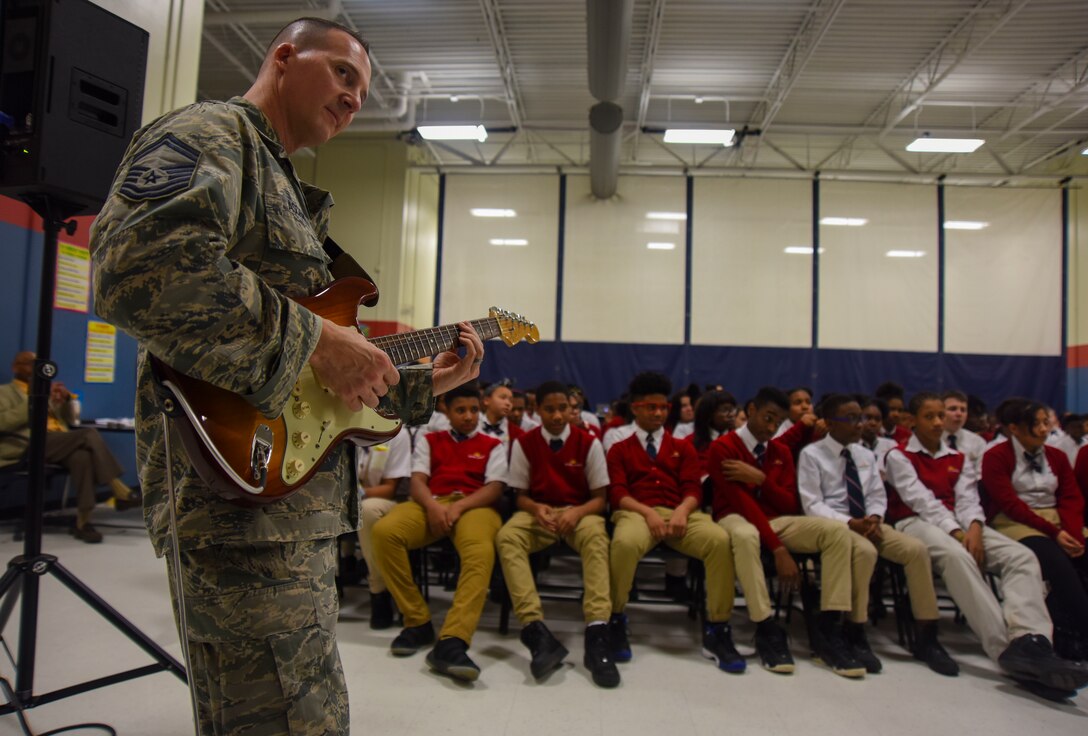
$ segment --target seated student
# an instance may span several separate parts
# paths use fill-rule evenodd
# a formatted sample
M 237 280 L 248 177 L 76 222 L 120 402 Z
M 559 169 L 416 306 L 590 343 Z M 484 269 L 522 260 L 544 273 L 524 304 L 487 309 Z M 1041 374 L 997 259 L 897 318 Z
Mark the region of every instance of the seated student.
M 904 408 L 905 392 L 901 385 L 893 381 L 887 381 L 878 386 L 875 391 L 874 396 L 884 401 L 888 407 L 884 425 L 884 436 L 891 438 L 898 444 L 910 440 L 910 429 L 902 424 L 901 418 Z
M 517 491 L 517 510 L 497 534 L 496 545 L 515 614 L 523 627 L 519 639 L 531 650 L 531 674 L 539 681 L 561 664 L 568 651 L 553 635 L 543 621 L 543 611 L 530 566 L 529 555 L 563 540 L 581 556 L 583 573 L 583 611 L 586 624 L 584 664 L 599 687 L 618 686 L 620 677 L 611 654 L 608 625 L 611 609 L 609 586 L 609 541 L 604 518 L 608 480 L 605 457 L 599 441 L 583 429 L 569 426 L 569 402 L 566 385 L 551 380 L 537 388 L 538 412 L 543 424 L 514 442 L 507 484 Z
M 922 392 L 911 397 L 908 410 L 915 416 L 912 440 L 891 451 L 887 459 L 889 480 L 894 489 L 890 492 L 888 516 L 897 529 L 925 543 L 935 568 L 989 657 L 1014 677 L 1026 678 L 1052 688 L 1070 692 L 1088 683 L 1088 668 L 1063 661 L 1055 655 L 1050 642 L 1052 623 L 1045 606 L 1043 585 L 1037 561 L 1027 549 L 985 525 L 985 515 L 980 504 L 974 467 L 964 453 L 952 449 L 942 438 L 947 429 L 946 400 L 934 393 Z M 983 573 L 998 575 L 1003 605 L 998 602 Z
M 435 396 L 435 407 L 431 417 L 424 429 L 424 433 L 448 431 L 451 426 L 447 413 L 446 399 L 444 395 Z
M 612 403 L 613 414 L 601 440 L 604 452 L 608 452 L 613 444 L 630 436 L 635 430 L 634 418 L 631 411 L 629 398 L 625 394 L 622 398 Z
M 1062 430 L 1071 438 L 1078 448 L 1084 446 L 1085 432 L 1085 416 L 1078 414 L 1068 412 L 1062 415 L 1061 422 Z
M 706 454 L 706 467 L 710 478 L 714 519 L 729 533 L 737 573 L 745 594 L 750 619 L 757 623 L 755 643 L 764 667 L 774 672 L 792 673 L 794 666 L 783 631 L 774 622 L 760 555 L 761 544 L 773 553 L 778 581 L 786 590 L 797 586 L 801 573 L 790 552 L 820 553 L 822 562 L 819 636 L 811 643 L 815 657 L 840 676 L 863 677 L 866 671 L 843 638 L 843 617 L 846 612 L 859 621 L 866 620 L 869 581 L 876 563 L 876 552 L 853 551 L 849 531 L 840 524 L 824 519 L 801 516 L 792 456 L 787 447 L 772 437 L 788 411 L 788 397 L 776 387 L 763 387 L 747 405 L 748 422 L 713 442 Z
M 802 450 L 798 468 L 798 487 L 805 513 L 842 522 L 854 533 L 851 537 L 853 544 L 868 549 L 874 548 L 879 555 L 904 567 L 911 604 L 917 628 L 914 656 L 928 665 L 933 671 L 950 676 L 958 675 L 958 667 L 939 643 L 937 637 L 938 610 L 931 569 L 931 562 L 925 544 L 896 530 L 884 522 L 887 498 L 877 464 L 871 453 L 858 444 L 863 420 L 859 404 L 853 397 L 842 394 L 832 394 L 821 401 L 821 414 L 829 426 L 828 436 Z M 868 672 L 880 672 L 882 665 L 866 641 L 863 626 L 856 621 L 847 625 L 847 638 L 859 660 L 864 663 Z
M 1009 428 L 1018 408 L 1028 400 L 1021 397 L 1010 397 L 999 403 L 995 409 L 994 416 L 994 421 L 991 427 L 990 436 L 986 446 L 986 451 L 997 445 L 1008 441 L 1010 434 Z M 981 483 L 981 464 L 979 474 Z
M 1055 626 L 1055 648 L 1060 655 L 1077 659 L 1088 655 L 1084 650 L 1088 642 L 1088 559 L 1085 555 L 1085 501 L 1065 454 L 1060 450 L 1045 444 L 1049 430 L 1046 407 L 1039 403 L 1027 400 L 1015 404 L 1009 415 L 1011 439 L 988 450 L 983 458 L 981 485 L 986 498 L 989 521 L 998 531 L 1028 547 L 1039 560 L 1043 578 L 1050 584 L 1047 604 Z
M 399 482 L 410 477 L 412 456 L 412 438 L 407 428 L 403 429 L 387 442 L 373 446 L 356 448 L 358 485 L 362 500 L 360 506 L 360 524 L 358 535 L 361 550 L 368 569 L 367 581 L 371 599 L 370 628 L 378 631 L 392 626 L 394 613 L 391 596 L 382 577 L 374 555 L 372 536 L 374 525 L 398 504 L 395 497 Z
M 693 430 L 694 412 L 695 403 L 699 397 L 698 387 L 693 384 L 673 395 L 670 404 L 670 408 L 665 427 L 675 439 L 679 440 L 690 436 Z
M 1047 445 L 1058 448 L 1065 453 L 1069 462 L 1070 466 L 1075 464 L 1079 446 L 1077 442 L 1065 432 L 1055 410 L 1047 406 L 1047 412 L 1049 432 L 1046 442 Z
M 435 671 L 470 682 L 479 676 L 479 668 L 466 653 L 484 606 L 494 562 L 494 539 L 502 523 L 494 506 L 501 494 L 507 470 L 507 453 L 498 438 L 477 431 L 480 404 L 477 386 L 467 383 L 446 393 L 451 431 L 427 434 L 417 442 L 413 459 L 409 501 L 397 505 L 373 527 L 374 553 L 384 580 L 404 618 L 405 627 L 390 644 L 393 655 L 408 656 L 436 640 L 429 609 L 413 579 L 407 551 L 423 547 L 449 535 L 460 558 L 460 571 L 454 596 L 437 643 L 427 656 L 427 662 Z
M 813 414 L 813 397 L 811 388 L 800 386 L 785 391 L 789 402 L 789 410 L 787 418 L 780 425 L 776 435 L 776 439 L 789 430 L 800 421 L 803 416 Z
M 987 404 L 980 398 L 972 394 L 967 394 L 967 418 L 964 427 L 978 435 L 988 442 L 993 438 L 991 428 L 992 418 L 988 410 Z
M 981 471 L 982 456 L 985 452 L 987 443 L 983 438 L 965 427 L 968 416 L 968 402 L 966 394 L 957 390 L 944 391 L 942 398 L 944 405 L 944 432 L 941 440 L 951 449 L 963 453 L 973 466 L 976 479 Z
M 480 413 L 478 427 L 480 431 L 495 437 L 501 441 L 506 449 L 509 456 L 513 441 L 525 433 L 516 423 L 511 422 L 508 417 L 512 407 L 512 391 L 505 383 L 500 382 L 489 385 L 482 390 L 482 409 Z
M 795 465 L 801 451 L 807 445 L 823 436 L 826 432 L 826 425 L 812 412 L 812 391 L 806 387 L 797 387 L 788 391 L 787 396 L 789 400 L 789 415 L 774 438 L 790 449 Z
M 532 418 L 526 414 L 526 395 L 524 391 L 517 390 L 513 390 L 511 408 L 508 418 L 514 425 L 527 432 L 536 427 L 540 426 L 540 422 Z
M 599 418 L 592 412 L 586 409 L 588 402 L 584 392 L 578 385 L 570 384 L 569 389 L 572 415 L 571 424 L 586 430 L 599 439 L 603 436 Z
M 862 410 L 863 423 L 861 430 L 861 438 L 859 444 L 872 452 L 880 470 L 882 479 L 885 475 L 885 463 L 887 452 L 898 445 L 895 441 L 883 435 L 883 422 L 888 410 L 887 404 L 881 399 L 873 397 L 862 397 L 858 400 Z
M 709 391 L 701 396 L 696 405 L 693 426 L 693 433 L 687 438 L 700 459 L 700 464 L 706 474 L 706 454 L 711 444 L 722 435 L 734 430 L 737 411 L 736 400 L 731 393 L 724 391 Z
M 635 376 L 629 388 L 636 427 L 633 435 L 613 446 L 607 456 L 614 529 L 611 547 L 611 603 L 610 634 L 614 659 L 622 663 L 632 660 L 625 611 L 639 560 L 660 542 L 682 553 L 703 560 L 706 569 L 707 621 L 704 631 L 702 653 L 726 672 L 742 673 L 747 665 L 732 643 L 730 624 L 735 588 L 732 557 L 728 535 L 706 514 L 698 511 L 702 496 L 699 461 L 689 442 L 676 442 L 664 428 L 671 385 L 661 373 L 645 372 Z

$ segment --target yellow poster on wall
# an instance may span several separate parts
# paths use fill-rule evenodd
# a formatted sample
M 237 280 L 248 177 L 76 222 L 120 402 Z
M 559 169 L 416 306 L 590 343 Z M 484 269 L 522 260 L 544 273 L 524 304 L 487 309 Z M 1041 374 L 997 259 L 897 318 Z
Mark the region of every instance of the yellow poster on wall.
M 108 323 L 93 321 L 89 321 L 87 327 L 87 338 L 84 383 L 113 383 L 115 370 L 116 340 L 116 328 Z
M 72 244 L 60 242 L 58 246 L 54 303 L 55 308 L 85 313 L 88 312 L 90 280 L 90 257 L 88 248 Z

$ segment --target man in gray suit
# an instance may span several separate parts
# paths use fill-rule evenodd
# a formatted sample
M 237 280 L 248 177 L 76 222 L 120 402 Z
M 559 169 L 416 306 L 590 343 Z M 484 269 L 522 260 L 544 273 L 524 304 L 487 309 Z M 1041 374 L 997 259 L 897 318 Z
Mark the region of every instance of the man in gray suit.
M 87 543 L 101 543 L 102 535 L 89 522 L 96 501 L 95 490 L 97 485 L 109 485 L 114 493 L 118 510 L 139 504 L 134 491 L 120 480 L 123 470 L 95 429 L 72 427 L 77 419 L 72 395 L 61 382 L 53 382 L 50 395 L 45 454 L 46 462 L 63 465 L 68 471 L 77 493 L 77 518 L 71 534 Z M 27 452 L 30 428 L 28 388 L 32 377 L 35 356 L 33 352 L 25 351 L 17 354 L 12 365 L 13 382 L 0 385 L 0 432 L 7 433 L 0 438 L 0 467 L 18 462 Z

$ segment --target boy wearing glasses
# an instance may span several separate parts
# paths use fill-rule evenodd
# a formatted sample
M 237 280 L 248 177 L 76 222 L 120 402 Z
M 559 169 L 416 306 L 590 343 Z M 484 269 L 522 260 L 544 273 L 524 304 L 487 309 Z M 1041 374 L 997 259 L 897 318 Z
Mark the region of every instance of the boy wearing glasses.
M 914 656 L 928 665 L 933 671 L 949 676 L 958 675 L 958 667 L 937 640 L 937 621 L 939 617 L 929 554 L 925 544 L 883 523 L 887 507 L 887 497 L 876 461 L 871 451 L 859 445 L 864 415 L 857 400 L 847 395 L 833 394 L 824 399 L 821 405 L 821 413 L 828 426 L 828 436 L 801 451 L 798 469 L 798 487 L 805 513 L 845 523 L 852 532 L 851 539 L 855 546 L 876 551 L 881 557 L 904 566 L 911 604 L 917 627 Z M 862 620 L 846 621 L 844 633 L 858 660 L 862 662 L 870 674 L 880 672 L 883 666 L 868 644 Z
M 702 497 L 700 460 L 689 442 L 676 441 L 664 427 L 669 408 L 670 382 L 663 374 L 646 371 L 635 376 L 628 389 L 635 421 L 634 433 L 608 450 L 607 460 L 614 528 L 610 557 L 612 615 L 609 622 L 613 658 L 620 663 L 632 660 L 625 610 L 639 560 L 659 543 L 703 561 L 706 569 L 707 619 L 704 631 L 702 653 L 726 672 L 742 673 L 747 664 L 733 645 L 730 625 L 735 589 L 733 561 L 729 537 L 707 514 L 698 511 Z

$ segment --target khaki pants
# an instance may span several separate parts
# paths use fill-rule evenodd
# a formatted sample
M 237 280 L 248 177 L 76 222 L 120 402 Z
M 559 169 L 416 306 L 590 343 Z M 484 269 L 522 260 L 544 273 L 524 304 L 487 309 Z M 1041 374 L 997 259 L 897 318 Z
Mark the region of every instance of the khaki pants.
M 368 569 L 368 586 L 370 592 L 376 594 L 386 591 L 386 585 L 376 562 L 372 538 L 372 531 L 375 524 L 397 505 L 397 501 L 381 498 L 364 498 L 360 505 L 360 527 L 358 531 L 358 537 L 362 553 Z
M 440 638 L 457 637 L 470 644 L 484 606 L 495 559 L 494 540 L 502 521 L 492 507 L 470 509 L 460 517 L 449 535 L 460 558 L 460 571 L 452 604 L 440 633 Z M 429 531 L 425 509 L 414 501 L 410 500 L 396 506 L 373 527 L 374 554 L 389 591 L 403 615 L 406 627 L 420 626 L 432 620 L 429 608 L 412 577 L 408 551 L 429 545 L 440 539 Z M 445 497 L 437 499 L 442 504 L 452 503 L 454 498 Z
M 890 525 L 881 524 L 883 538 L 880 546 L 875 546 L 861 535 L 851 532 L 852 542 L 858 547 L 868 547 L 885 559 L 903 566 L 913 615 L 917 621 L 934 621 L 939 619 L 939 615 L 933 581 L 932 564 L 928 550 L 924 542 L 898 531 Z
M 682 538 L 664 540 L 665 544 L 675 550 L 703 561 L 706 571 L 708 621 L 714 623 L 727 622 L 732 614 L 735 590 L 733 559 L 728 536 L 707 514 L 695 511 L 689 515 L 686 532 Z M 620 510 L 613 513 L 614 530 L 610 553 L 612 610 L 618 613 L 623 611 L 627 603 L 638 563 L 656 544 L 642 515 L 632 511 Z M 658 506 L 653 508 L 666 522 L 672 517 L 673 509 Z
M 77 496 L 77 509 L 88 516 L 96 504 L 95 487 L 109 483 L 123 474 L 123 470 L 98 432 L 92 428 L 77 428 L 62 432 L 48 432 L 45 441 L 45 462 L 63 464 L 68 471 Z
M 230 734 L 324 736 L 349 733 L 348 692 L 336 645 L 338 601 L 335 583 L 336 547 L 335 538 L 300 542 L 227 544 L 181 551 L 181 574 L 187 608 L 187 635 L 190 658 L 189 677 L 197 697 L 199 736 L 226 736 Z M 177 596 L 171 555 L 167 555 L 170 584 L 176 612 Z
M 1012 639 L 1029 634 L 1040 634 L 1052 640 L 1052 623 L 1046 608 L 1044 586 L 1038 561 L 1030 549 L 988 527 L 983 527 L 984 571 L 997 576 L 1003 601 L 1000 605 L 978 565 L 962 544 L 939 528 L 916 517 L 901 520 L 896 526 L 899 530 L 920 540 L 927 545 L 934 567 L 990 658 L 996 661 Z
M 573 533 L 562 537 L 541 527 L 531 513 L 518 510 L 499 532 L 496 538 L 496 546 L 515 614 L 522 625 L 543 620 L 543 611 L 530 566 L 529 555 L 549 547 L 561 539 L 579 554 L 582 560 L 584 594 L 583 607 L 585 622 L 607 621 L 612 610 L 609 586 L 609 541 L 603 517 L 595 514 L 587 515 L 580 520 Z
M 850 538 L 852 534 L 845 525 L 829 519 L 801 516 L 783 516 L 770 520 L 770 526 L 790 552 L 821 555 L 821 610 L 848 612 L 851 620 L 861 622 L 867 618 L 869 584 L 877 557 L 876 552 L 854 547 Z M 759 569 L 760 583 L 750 586 L 754 592 L 750 592 L 742 574 L 740 556 L 737 552 L 739 539 L 750 549 L 754 539 L 756 558 L 758 562 L 759 537 L 757 528 L 738 514 L 731 514 L 718 521 L 728 531 L 733 542 L 738 575 L 745 590 L 750 617 L 754 622 L 770 617 L 772 611 L 761 563 Z
M 992 521 L 993 527 L 1006 536 L 1016 541 L 1029 537 L 1047 537 L 1047 535 L 1027 525 L 1014 521 L 1003 513 L 998 513 Z M 1056 508 L 1033 508 L 1034 512 L 1043 519 L 1061 528 L 1061 520 Z M 1082 531 L 1088 537 L 1088 527 Z

